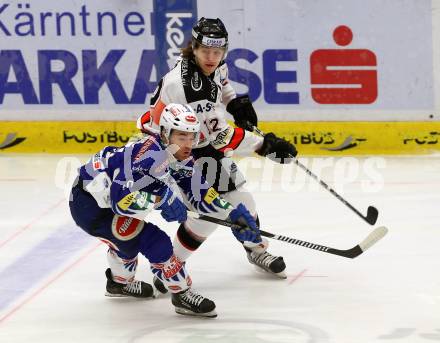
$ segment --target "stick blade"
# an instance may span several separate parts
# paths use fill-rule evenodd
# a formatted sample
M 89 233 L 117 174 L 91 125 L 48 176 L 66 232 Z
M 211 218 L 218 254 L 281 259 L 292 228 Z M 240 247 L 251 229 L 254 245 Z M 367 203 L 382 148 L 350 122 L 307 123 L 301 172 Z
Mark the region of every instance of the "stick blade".
M 380 240 L 387 234 L 388 230 L 385 226 L 382 226 L 377 228 L 372 232 L 359 244 L 360 248 L 364 251 L 368 249 L 375 244 Z
M 367 213 L 366 220 L 370 225 L 374 225 L 376 222 L 378 218 L 378 211 L 375 207 L 371 206 L 369 206 L 367 210 Z

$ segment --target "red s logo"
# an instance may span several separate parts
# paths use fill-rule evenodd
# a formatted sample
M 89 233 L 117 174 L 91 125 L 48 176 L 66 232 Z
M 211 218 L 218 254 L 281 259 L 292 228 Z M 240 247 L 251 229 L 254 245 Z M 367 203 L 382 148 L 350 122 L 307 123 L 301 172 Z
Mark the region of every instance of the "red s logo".
M 321 49 L 313 52 L 310 58 L 312 93 L 312 97 L 317 103 L 324 104 L 368 104 L 372 103 L 376 100 L 378 95 L 377 68 L 376 56 L 372 51 L 364 49 Z M 341 46 L 345 46 L 351 43 L 353 36 L 351 29 L 346 26 L 339 26 L 334 30 L 333 37 L 336 43 Z

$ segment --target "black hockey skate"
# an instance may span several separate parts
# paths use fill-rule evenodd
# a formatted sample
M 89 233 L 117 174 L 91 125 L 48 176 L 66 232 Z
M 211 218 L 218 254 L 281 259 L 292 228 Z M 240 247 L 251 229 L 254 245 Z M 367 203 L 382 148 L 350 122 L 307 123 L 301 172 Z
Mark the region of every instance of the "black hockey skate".
M 130 297 L 128 296 L 139 298 L 150 298 L 154 296 L 153 288 L 150 284 L 140 281 L 135 280 L 126 284 L 116 283 L 118 282 L 113 281 L 112 276 L 111 270 L 112 269 L 108 268 L 105 273 L 107 278 L 106 291 L 106 296 L 113 297 Z
M 282 279 L 288 278 L 284 271 L 286 267 L 283 257 L 279 256 L 275 256 L 271 254 L 266 251 L 262 253 L 257 253 L 247 248 L 245 248 L 249 262 L 254 265 L 261 269 Z
M 154 276 L 153 279 L 153 288 L 155 288 L 156 289 L 158 293 L 162 294 L 166 294 L 168 293 L 168 289 L 166 288 L 164 284 L 158 277 Z
M 199 294 L 189 288 L 185 291 L 178 293 L 172 294 L 172 303 L 175 307 L 175 311 L 179 314 L 186 315 L 206 317 L 213 318 L 217 317 L 217 313 L 215 311 L 215 303 Z

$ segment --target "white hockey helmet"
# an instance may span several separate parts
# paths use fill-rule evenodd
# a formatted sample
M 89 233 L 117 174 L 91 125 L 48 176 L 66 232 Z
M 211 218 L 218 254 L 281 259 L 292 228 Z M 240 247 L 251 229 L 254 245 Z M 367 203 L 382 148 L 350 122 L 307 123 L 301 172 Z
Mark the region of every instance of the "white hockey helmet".
M 170 103 L 162 111 L 159 123 L 160 132 L 164 137 L 166 141 L 163 142 L 165 146 L 169 144 L 169 141 L 172 130 L 176 130 L 186 132 L 190 132 L 194 133 L 195 137 L 193 144 L 193 147 L 197 146 L 199 141 L 200 133 L 200 123 L 192 108 L 188 105 L 179 104 L 175 103 Z

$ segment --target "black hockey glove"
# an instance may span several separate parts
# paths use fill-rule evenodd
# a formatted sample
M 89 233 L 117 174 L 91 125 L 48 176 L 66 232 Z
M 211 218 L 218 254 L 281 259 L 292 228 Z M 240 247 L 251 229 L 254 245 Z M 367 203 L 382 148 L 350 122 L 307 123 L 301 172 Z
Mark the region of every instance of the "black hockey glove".
M 264 137 L 263 146 L 256 152 L 262 156 L 266 156 L 270 159 L 278 163 L 286 164 L 291 162 L 291 157 L 297 157 L 297 151 L 294 145 L 284 139 L 278 137 L 273 133 L 267 133 Z
M 226 110 L 232 115 L 234 119 L 235 125 L 239 127 L 249 131 L 253 131 L 252 126 L 257 126 L 258 122 L 257 115 L 253 107 L 248 95 L 244 95 L 233 99 L 227 104 Z

